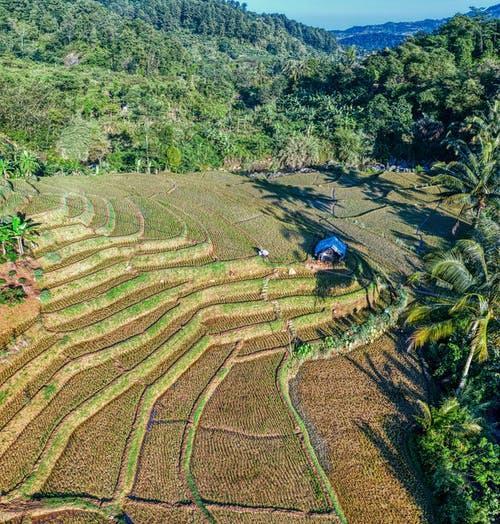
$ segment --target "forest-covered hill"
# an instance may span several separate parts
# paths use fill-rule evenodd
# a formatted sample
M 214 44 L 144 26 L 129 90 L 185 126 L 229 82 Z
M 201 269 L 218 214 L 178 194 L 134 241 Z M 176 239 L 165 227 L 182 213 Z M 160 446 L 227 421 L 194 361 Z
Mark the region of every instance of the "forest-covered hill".
M 355 55 L 335 48 L 334 37 L 324 31 L 312 29 L 278 16 L 256 16 L 234 2 L 190 0 L 118 0 L 111 2 L 48 0 L 0 0 L 0 131 L 3 135 L 0 172 L 5 175 L 67 173 L 95 170 L 102 172 L 148 172 L 158 170 L 191 171 L 223 166 L 236 169 L 292 169 L 333 159 L 353 164 L 369 158 L 384 162 L 403 160 L 412 164 L 429 162 L 448 155 L 441 142 L 454 123 L 483 110 L 499 91 L 498 19 L 455 17 L 435 34 L 416 36 L 396 49 L 376 54 L 359 63 Z
M 169 72 L 172 63 L 183 59 L 180 51 L 182 36 L 194 36 L 197 40 L 217 36 L 219 49 L 230 53 L 230 46 L 225 39 L 234 39 L 240 43 L 255 46 L 271 54 L 288 53 L 300 54 L 304 52 L 304 46 L 331 53 L 336 47 L 336 38 L 325 30 L 312 28 L 278 15 L 257 15 L 249 12 L 237 2 L 218 0 L 80 0 L 76 2 L 65 0 L 1 0 L 0 5 L 0 49 L 3 53 L 10 52 L 39 61 L 61 63 L 67 52 L 76 53 L 89 64 L 107 67 L 116 70 L 155 72 Z
M 335 30 L 331 32 L 335 35 L 341 45 L 346 46 L 354 45 L 361 50 L 372 51 L 383 49 L 387 47 L 391 48 L 400 45 L 409 37 L 421 32 L 431 33 L 451 19 L 447 18 L 445 19 L 429 19 L 412 22 L 387 22 L 383 24 L 362 26 L 355 26 L 345 30 Z M 500 3 L 483 10 L 485 15 L 494 18 L 500 17 Z M 473 11 L 468 15 L 474 15 L 479 12 Z

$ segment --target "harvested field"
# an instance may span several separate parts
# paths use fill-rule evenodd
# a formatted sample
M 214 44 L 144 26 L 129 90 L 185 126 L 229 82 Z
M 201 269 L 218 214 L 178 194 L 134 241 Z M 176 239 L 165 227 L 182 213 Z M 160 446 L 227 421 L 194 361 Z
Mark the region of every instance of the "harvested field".
M 0 522 L 20 514 L 37 522 L 94 522 L 123 510 L 135 524 L 202 522 L 269 523 L 338 522 L 346 512 L 371 503 L 347 492 L 330 473 L 330 483 L 288 398 L 280 374 L 298 337 L 309 341 L 328 334 L 334 336 L 385 307 L 386 299 L 378 296 L 375 273 L 381 286 L 385 279 L 364 252 L 378 261 L 391 258 L 386 268 L 397 279 L 416 262 L 411 244 L 420 239 L 412 232 L 429 209 L 436 221 L 424 231 L 425 245 L 438 244 L 440 231 L 450 220 L 434 207 L 434 195 L 405 187 L 406 181 L 394 174 L 375 179 L 364 175 L 334 182 L 342 187 L 344 201 L 334 222 L 326 205 L 332 182 L 330 174 L 293 175 L 272 181 L 216 172 L 190 175 L 109 175 L 98 177 L 48 177 L 32 183 L 16 179 L 2 203 L 2 212 L 28 211 L 42 227 L 33 255 L 35 267 L 40 267 L 36 285 L 44 293 L 42 302 L 34 298 L 18 309 L 1 309 L 0 335 Z M 315 271 L 303 263 L 316 239 L 337 232 L 352 246 L 345 264 L 330 271 Z M 405 514 L 407 485 L 396 475 L 385 474 L 396 496 L 394 517 L 418 514 L 417 502 Z M 332 386 L 351 387 L 340 379 L 319 384 L 328 402 L 339 401 L 338 396 L 327 397 Z M 394 417 L 393 405 L 385 405 L 379 416 Z M 314 435 L 320 434 L 322 419 L 309 424 Z M 401 208 L 414 201 L 415 213 L 403 214 Z M 345 442 L 340 438 L 334 450 L 346 454 Z M 269 260 L 257 256 L 259 247 L 270 251 Z M 344 497 L 339 508 L 331 483 Z M 407 424 L 408 416 L 392 420 L 396 424 Z M 386 504 L 382 489 L 375 503 Z M 350 425 L 347 413 L 341 421 L 357 435 Z M 419 180 L 408 173 L 410 186 Z M 393 182 L 399 191 L 386 191 Z
M 408 441 L 413 417 L 417 412 L 415 399 L 426 399 L 426 387 L 418 358 L 402 350 L 403 342 L 390 335 L 386 335 L 373 344 L 357 350 L 350 355 L 338 357 L 328 361 L 315 361 L 304 364 L 293 384 L 293 400 L 314 436 L 315 446 L 348 521 L 354 523 L 392 524 L 432 522 L 428 499 L 421 479 L 414 470 L 411 458 L 411 447 Z
M 227 376 L 206 405 L 201 421 L 203 427 L 213 428 L 253 435 L 285 435 L 293 433 L 294 429 L 282 401 L 277 385 L 277 376 L 278 368 L 283 360 L 285 352 L 279 351 L 270 355 L 244 362 L 239 362 L 235 364 Z
M 135 384 L 131 389 L 115 399 L 109 405 L 87 420 L 72 434 L 70 441 L 53 470 L 42 491 L 43 495 L 87 494 L 100 499 L 111 499 L 113 494 L 120 470 L 126 442 L 134 421 L 136 409 L 144 387 L 139 384 Z
M 193 507 L 175 507 L 171 508 L 153 504 L 135 501 L 127 501 L 124 507 L 125 513 L 133 523 L 161 524 L 203 524 L 204 520 L 196 511 Z
M 150 422 L 141 454 L 138 472 L 132 495 L 140 499 L 173 504 L 190 500 L 190 495 L 183 481 L 180 471 L 180 458 L 183 438 L 186 427 L 186 423 L 160 423 Z
M 109 521 L 109 519 L 98 513 L 87 511 L 68 510 L 66 511 L 62 511 L 55 513 L 51 513 L 40 516 L 33 516 L 31 522 L 35 524 L 102 524 Z
M 208 348 L 202 356 L 193 364 L 189 368 L 158 401 L 152 414 L 154 423 L 161 421 L 188 420 L 197 398 L 206 387 L 218 371 L 234 348 L 233 343 L 228 345 L 216 346 Z
M 258 437 L 250 437 L 219 430 L 199 429 L 194 445 L 193 475 L 199 491 L 204 500 L 236 505 L 324 512 L 331 510 L 331 505 L 318 480 L 311 468 L 296 436 Z
M 280 512 L 275 510 L 267 511 L 262 510 L 260 513 L 246 511 L 242 508 L 231 510 L 219 507 L 210 507 L 211 512 L 217 523 L 224 524 L 308 524 L 335 523 L 340 521 L 330 514 L 326 515 L 306 515 L 299 512 L 285 511 Z

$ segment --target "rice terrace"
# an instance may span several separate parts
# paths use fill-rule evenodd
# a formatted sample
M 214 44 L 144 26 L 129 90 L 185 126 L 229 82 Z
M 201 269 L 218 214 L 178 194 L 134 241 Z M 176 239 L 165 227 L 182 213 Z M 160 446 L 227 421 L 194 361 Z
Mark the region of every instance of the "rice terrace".
M 421 244 L 436 246 L 455 221 L 436 207 L 434 191 L 424 188 L 418 175 L 390 173 L 335 175 L 325 170 L 270 179 L 216 172 L 188 175 L 120 175 L 16 180 L 1 194 L 3 214 L 20 209 L 41 228 L 30 261 L 40 298 L 28 298 L 28 309 L 13 319 L 11 309 L 0 305 L 2 315 L 11 315 L 9 324 L 1 326 L 0 399 L 0 522 L 102 522 L 123 519 L 136 523 L 233 522 L 263 523 L 340 522 L 358 522 L 421 522 L 428 509 L 425 490 L 404 449 L 387 443 L 392 458 L 382 462 L 368 431 L 353 431 L 353 438 L 345 442 L 343 422 L 349 415 L 348 400 L 357 398 L 358 377 L 341 362 L 344 356 L 318 355 L 317 373 L 299 365 L 293 350 L 299 341 L 313 344 L 321 339 L 348 341 L 345 335 L 399 307 L 398 286 L 418 261 L 415 250 Z M 425 391 L 418 357 L 393 351 L 389 342 L 382 346 L 394 355 L 393 372 L 384 374 L 384 355 L 370 345 L 360 350 L 383 362 L 376 365 L 393 393 L 390 403 L 376 393 L 376 382 L 363 381 L 365 403 L 356 402 L 355 421 L 374 432 L 384 432 L 378 416 L 396 419 L 409 407 L 408 391 L 424 399 Z M 329 271 L 306 263 L 316 242 L 329 234 L 341 235 L 349 245 L 347 260 Z M 395 515 L 374 511 L 373 497 L 393 485 Z M 328 429 L 321 420 L 324 398 L 332 408 Z M 351 493 L 342 478 L 351 471 L 358 478 Z M 333 187 L 338 200 L 334 217 L 330 206 Z M 371 446 L 371 460 L 355 448 Z M 407 483 L 394 472 L 406 470 Z M 258 256 L 259 249 L 269 250 L 269 257 Z M 412 422 L 408 417 L 399 431 Z

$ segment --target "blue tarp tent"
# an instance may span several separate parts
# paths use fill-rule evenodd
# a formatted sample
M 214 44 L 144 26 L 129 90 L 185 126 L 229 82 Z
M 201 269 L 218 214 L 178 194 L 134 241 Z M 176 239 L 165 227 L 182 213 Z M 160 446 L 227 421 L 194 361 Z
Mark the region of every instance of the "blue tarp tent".
M 323 260 L 322 254 L 327 255 L 326 259 L 331 257 L 328 257 L 329 251 L 334 253 L 336 255 L 341 259 L 345 258 L 347 251 L 347 245 L 338 238 L 334 236 L 323 240 L 318 243 L 315 250 L 315 257 Z

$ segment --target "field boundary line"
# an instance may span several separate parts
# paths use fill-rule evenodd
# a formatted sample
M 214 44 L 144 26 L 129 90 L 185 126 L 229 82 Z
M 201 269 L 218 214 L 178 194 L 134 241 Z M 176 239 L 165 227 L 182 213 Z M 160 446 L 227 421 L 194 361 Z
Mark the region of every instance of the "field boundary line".
M 245 355 L 238 356 L 234 359 L 236 363 L 243 363 L 248 362 L 269 356 L 282 351 L 288 351 L 288 347 L 283 346 L 273 348 L 261 350 L 256 352 Z
M 289 359 L 285 357 L 278 371 L 277 381 L 278 385 L 292 418 L 300 429 L 303 437 L 301 441 L 306 449 L 306 454 L 312 462 L 323 484 L 330 498 L 336 513 L 342 524 L 347 524 L 347 520 L 343 512 L 334 490 L 319 460 L 311 443 L 310 437 L 305 424 L 292 403 L 289 391 L 289 378 L 287 366 Z
M 193 500 L 205 518 L 214 524 L 217 523 L 205 506 L 204 501 L 201 495 L 198 491 L 194 477 L 191 470 L 191 463 L 194 446 L 194 442 L 197 430 L 206 405 L 232 368 L 235 362 L 235 358 L 243 344 L 240 340 L 207 385 L 199 396 L 190 414 L 190 422 L 185 428 L 179 464 L 180 468 L 188 487 L 193 497 Z
M 300 430 L 295 430 L 297 431 L 291 433 L 271 434 L 263 434 L 251 433 L 246 431 L 234 429 L 230 429 L 225 427 L 215 427 L 202 424 L 199 424 L 199 427 L 204 430 L 214 433 L 220 432 L 229 434 L 237 436 L 241 436 L 256 440 L 277 440 L 281 439 L 295 435 L 300 435 Z
M 292 509 L 279 507 L 263 506 L 249 506 L 226 503 L 221 503 L 214 501 L 206 501 L 206 506 L 209 508 L 218 509 L 222 508 L 236 513 L 259 514 L 267 514 L 294 516 L 309 516 L 317 518 L 331 519 L 334 515 L 338 521 L 338 515 L 332 512 L 328 512 L 324 513 Z
M 131 290 L 135 295 L 139 295 L 140 292 L 151 291 L 151 293 L 143 296 L 135 297 L 132 302 L 114 311 L 100 319 L 81 326 L 69 328 L 64 328 L 64 323 L 51 325 L 50 329 L 44 324 L 47 331 L 66 334 L 85 329 L 90 328 L 115 316 L 139 304 L 144 301 L 149 300 L 156 296 L 168 291 L 174 292 L 178 287 L 180 289 L 185 283 L 176 284 L 171 287 L 166 285 L 160 290 L 152 289 L 158 284 L 154 283 L 142 288 Z M 94 313 L 94 311 L 90 310 L 83 315 L 74 317 L 74 318 L 66 321 L 66 324 L 78 322 L 80 319 L 88 317 Z M 125 296 L 121 295 L 116 299 L 107 305 L 102 307 L 101 309 L 106 309 L 124 300 Z M 47 313 L 44 315 L 50 315 L 54 313 Z
M 147 437 L 150 419 L 155 405 L 158 400 L 164 393 L 168 389 L 199 359 L 210 346 L 210 342 L 207 336 L 206 341 L 202 344 L 203 339 L 194 346 L 186 350 L 172 365 L 169 369 L 152 384 L 147 389 L 145 395 L 144 403 L 151 407 L 144 408 L 140 414 L 137 428 L 132 438 L 128 455 L 122 467 L 125 469 L 122 486 L 119 490 L 119 501 L 130 495 L 133 491 L 136 478 L 136 474 L 140 466 L 140 458 L 141 452 L 144 442 Z
M 55 272 L 66 268 L 72 265 L 81 263 L 86 261 L 90 258 L 98 253 L 100 254 L 112 249 L 123 248 L 130 248 L 139 246 L 140 237 L 136 239 L 128 237 L 123 237 L 129 239 L 117 241 L 122 238 L 122 237 L 111 237 L 93 236 L 92 239 L 98 239 L 105 238 L 109 241 L 107 245 L 100 246 L 93 249 L 89 249 L 85 251 L 77 252 L 64 258 L 59 262 L 55 264 L 44 267 L 44 274 L 50 275 Z M 71 245 L 77 244 L 83 241 L 75 241 Z M 77 258 L 80 254 L 82 258 Z M 62 249 L 69 246 L 64 246 Z M 112 241 L 116 239 L 116 242 Z

